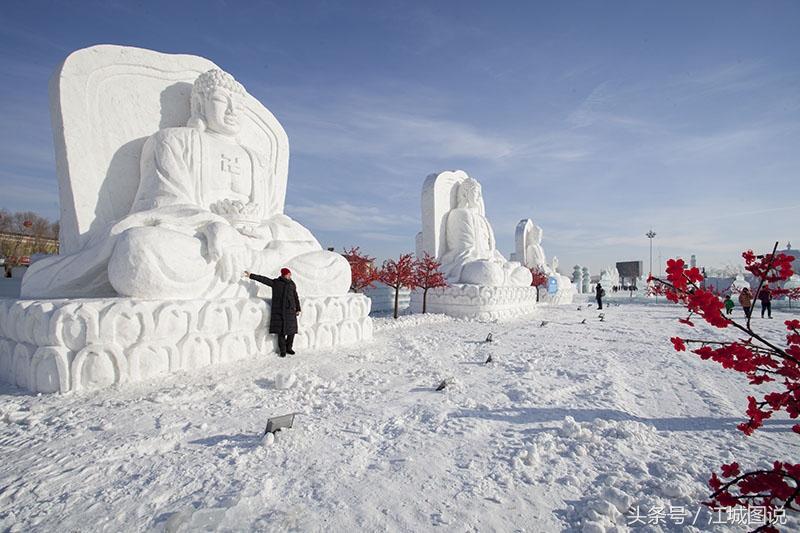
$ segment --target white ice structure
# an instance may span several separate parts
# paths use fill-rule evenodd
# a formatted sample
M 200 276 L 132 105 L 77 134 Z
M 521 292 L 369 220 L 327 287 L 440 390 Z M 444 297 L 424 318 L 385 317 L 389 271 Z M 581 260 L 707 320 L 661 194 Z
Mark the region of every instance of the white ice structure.
M 370 300 L 362 295 L 346 294 L 350 283 L 350 267 L 341 255 L 324 251 L 309 231 L 283 213 L 288 174 L 289 140 L 277 119 L 230 75 L 205 58 L 104 44 L 73 52 L 51 79 L 50 92 L 61 208 L 60 255 L 34 262 L 23 279 L 20 301 L 3 301 L 0 317 L 0 378 L 40 393 L 88 389 L 268 352 L 271 341 L 264 331 L 269 314 L 269 302 L 257 298 L 259 289 L 268 298 L 270 290 L 240 277 L 245 269 L 275 278 L 284 265 L 292 270 L 303 304 L 297 347 L 311 348 L 363 341 L 371 337 Z
M 461 170 L 429 175 L 424 183 L 422 193 L 422 230 L 416 237 L 416 251 L 418 256 L 428 253 L 441 262 L 449 287 L 429 290 L 427 298 L 427 312 L 484 319 L 503 318 L 533 312 L 536 304 L 536 289 L 530 286 L 532 278 L 529 270 L 516 261 L 507 261 L 497 249 L 493 230 L 486 216 L 480 184 Z M 413 291 L 410 304 L 414 311 L 420 311 L 422 306 L 422 291 Z
M 572 303 L 578 291 L 568 277 L 558 272 L 558 257 L 553 257 L 552 263 L 548 266 L 546 256 L 541 243 L 543 236 L 543 230 L 530 219 L 523 219 L 516 225 L 515 236 L 515 252 L 511 254 L 512 259 L 520 262 L 529 269 L 538 268 L 542 270 L 549 276 L 555 279 L 557 289 L 555 293 L 546 292 L 542 300 L 554 304 L 561 304 Z
M 371 314 L 376 315 L 391 313 L 394 311 L 395 289 L 377 281 L 373 287 L 365 289 L 363 292 L 371 301 Z M 408 288 L 401 288 L 398 294 L 398 313 L 410 308 L 411 292 Z
M 784 284 L 782 288 L 788 290 L 792 290 L 800 288 L 800 275 L 794 273 Z

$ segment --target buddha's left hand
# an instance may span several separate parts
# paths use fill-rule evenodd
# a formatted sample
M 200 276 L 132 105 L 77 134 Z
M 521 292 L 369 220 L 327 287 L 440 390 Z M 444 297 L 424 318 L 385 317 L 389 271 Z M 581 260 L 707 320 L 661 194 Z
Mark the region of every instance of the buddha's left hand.
M 223 250 L 222 256 L 217 265 L 217 274 L 222 281 L 228 283 L 236 283 L 240 277 L 244 267 L 248 265 L 252 260 L 250 252 L 245 246 L 231 246 Z

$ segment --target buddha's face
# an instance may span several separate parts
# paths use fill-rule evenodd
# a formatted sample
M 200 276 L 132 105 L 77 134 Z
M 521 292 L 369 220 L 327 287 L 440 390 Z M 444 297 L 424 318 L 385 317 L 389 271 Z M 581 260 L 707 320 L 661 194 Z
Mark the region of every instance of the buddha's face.
M 207 128 L 212 131 L 221 134 L 229 136 L 234 136 L 238 134 L 241 128 L 242 112 L 241 104 L 239 95 L 232 93 L 226 89 L 219 87 L 209 92 L 205 97 L 203 101 L 203 113 Z
M 477 208 L 480 206 L 480 202 L 482 195 L 480 184 L 474 181 L 465 181 L 460 187 L 459 191 L 460 207 Z

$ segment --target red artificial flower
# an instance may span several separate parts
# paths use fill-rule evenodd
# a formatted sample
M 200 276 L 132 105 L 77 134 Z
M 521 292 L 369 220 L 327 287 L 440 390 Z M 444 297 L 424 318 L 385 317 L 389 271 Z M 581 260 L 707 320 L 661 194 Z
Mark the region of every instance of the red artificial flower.
M 685 290 L 687 287 L 687 280 L 684 274 L 685 262 L 681 259 L 669 259 L 667 262 L 666 272 L 668 281 L 678 290 Z
M 675 350 L 678 351 L 686 351 L 686 346 L 683 340 L 679 337 L 673 337 L 670 339 L 673 344 Z
M 738 476 L 740 472 L 739 464 L 735 462 L 728 464 L 723 464 L 721 467 L 723 477 L 729 478 Z

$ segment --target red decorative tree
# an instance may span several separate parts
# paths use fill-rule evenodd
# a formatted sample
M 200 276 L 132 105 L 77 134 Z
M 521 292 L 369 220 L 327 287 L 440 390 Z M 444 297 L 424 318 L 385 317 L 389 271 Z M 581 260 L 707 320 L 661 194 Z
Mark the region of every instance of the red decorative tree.
M 543 286 L 547 287 L 549 281 L 549 277 L 541 267 L 534 267 L 530 269 L 532 275 L 532 279 L 531 286 L 536 287 L 537 291 L 536 294 L 538 303 L 539 299 L 539 288 Z
M 351 271 L 351 290 L 357 294 L 367 288 L 372 287 L 374 282 L 378 280 L 379 273 L 374 264 L 375 258 L 361 253 L 359 247 L 353 247 L 346 249 L 341 253 L 347 260 L 350 265 Z
M 411 289 L 416 288 L 416 277 L 415 262 L 412 254 L 403 254 L 397 261 L 393 260 L 385 260 L 379 273 L 379 281 L 395 289 L 394 312 L 394 318 L 398 318 L 399 292 L 400 288 L 405 287 Z
M 415 263 L 415 269 L 416 287 L 423 289 L 423 295 L 422 314 L 426 313 L 426 303 L 428 290 L 432 288 L 447 287 L 448 285 L 443 273 L 440 270 L 442 264 L 426 252 L 422 259 L 418 259 Z
M 743 334 L 742 338 L 732 341 L 722 341 L 673 337 L 671 341 L 676 351 L 690 350 L 705 360 L 710 359 L 729 369 L 744 373 L 752 385 L 775 384 L 777 389 L 764 395 L 760 401 L 753 396 L 748 396 L 747 421 L 737 426 L 746 435 L 750 435 L 776 412 L 785 411 L 791 419 L 800 417 L 800 320 L 786 320 L 786 348 L 752 329 L 750 316 L 742 323 L 726 317 L 722 312 L 723 304 L 718 297 L 702 286 L 703 276 L 696 267 L 687 269 L 683 259 L 670 259 L 667 263 L 667 280 L 655 280 L 665 288 L 665 296 L 672 302 L 683 304 L 690 314 L 679 322 L 693 328 L 692 315 L 698 315 L 708 323 L 721 329 L 733 327 Z M 800 465 L 775 460 L 771 468 L 742 472 L 738 463 L 723 464 L 721 468 L 721 477 L 713 473 L 709 482 L 713 491 L 707 504 L 713 508 L 722 508 L 739 506 L 764 508 L 765 523 L 757 531 L 776 532 L 775 524 L 778 516 L 787 511 L 800 511 Z M 756 296 L 765 284 L 786 281 L 792 274 L 792 256 L 776 254 L 777 242 L 771 253 L 756 256 L 751 250 L 742 254 L 747 269 L 758 281 Z M 791 428 L 800 435 L 800 423 Z M 774 289 L 773 294 L 781 295 L 784 289 Z

